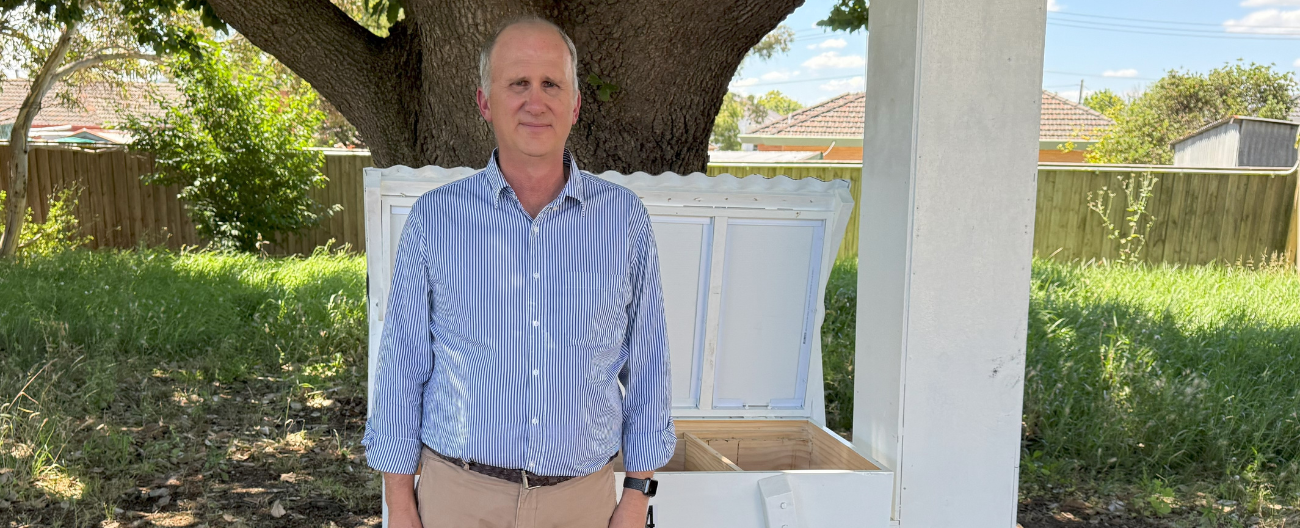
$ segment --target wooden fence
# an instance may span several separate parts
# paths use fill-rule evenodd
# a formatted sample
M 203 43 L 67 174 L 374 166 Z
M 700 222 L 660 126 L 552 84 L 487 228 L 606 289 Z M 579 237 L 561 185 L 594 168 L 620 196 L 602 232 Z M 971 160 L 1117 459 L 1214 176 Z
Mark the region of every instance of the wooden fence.
M 1151 219 L 1141 259 L 1154 263 L 1202 264 L 1212 262 L 1256 261 L 1276 254 L 1294 260 L 1294 250 L 1288 251 L 1288 232 L 1295 222 L 1296 176 L 1294 170 L 1238 169 L 1195 169 L 1143 166 L 1062 165 L 1042 165 L 1039 171 L 1034 244 L 1035 254 L 1062 260 L 1117 259 L 1121 243 L 1107 234 L 1099 213 L 1089 208 L 1087 195 L 1100 196 L 1103 187 L 1117 194 L 1109 221 L 1128 232 L 1124 224 L 1125 207 L 1124 178 L 1155 178 L 1146 210 Z M 1145 218 L 1138 223 L 1140 229 L 1147 225 Z
M 149 245 L 166 245 L 172 248 L 200 243 L 178 197 L 179 186 L 142 185 L 140 176 L 153 170 L 150 158 L 130 155 L 120 150 L 93 152 L 77 149 L 34 147 L 28 153 L 29 173 L 27 193 L 33 221 L 44 222 L 49 211 L 50 196 L 61 189 L 77 189 L 80 195 L 74 212 L 80 223 L 83 234 L 92 237 L 91 247 L 133 247 L 141 243 Z M 0 143 L 0 168 L 8 167 L 10 153 L 7 144 Z M 10 185 L 8 172 L 0 169 L 0 189 L 8 192 Z
M 48 215 L 51 196 L 59 190 L 69 188 L 81 190 L 74 213 L 81 224 L 83 233 L 92 237 L 90 248 L 108 247 L 131 248 L 140 244 L 178 249 L 183 245 L 203 245 L 179 198 L 179 186 L 144 185 L 139 177 L 154 170 L 151 158 L 116 149 L 96 151 L 39 146 L 29 150 L 28 204 L 35 222 L 43 222 Z M 329 180 L 325 188 L 310 191 L 312 198 L 323 204 L 342 204 L 343 211 L 299 235 L 288 235 L 268 246 L 267 251 L 273 254 L 306 254 L 334 239 L 336 247 L 350 243 L 355 250 L 364 250 L 364 235 L 361 193 L 361 168 L 371 165 L 369 152 L 326 151 L 323 171 Z M 7 172 L 0 170 L 0 191 L 10 189 Z M 9 156 L 8 148 L 0 148 L 0 167 L 5 167 Z
M 1034 253 L 1060 260 L 1115 259 L 1119 254 L 1119 242 L 1108 237 L 1098 214 L 1088 208 L 1089 192 L 1099 193 L 1104 185 L 1118 193 L 1111 221 L 1122 225 L 1124 199 L 1120 178 L 1148 174 L 1157 180 L 1146 209 L 1154 219 L 1142 254 L 1146 261 L 1191 264 L 1245 260 L 1278 253 L 1294 262 L 1297 234 L 1300 230 L 1300 195 L 1295 172 L 1254 169 L 1189 169 L 1172 167 L 1059 164 L 1039 167 Z M 142 185 L 138 177 L 152 169 L 149 159 L 114 150 L 95 153 L 78 150 L 38 147 L 29 152 L 32 173 L 28 189 L 35 222 L 43 221 L 48 211 L 48 198 L 54 189 L 77 185 L 84 189 L 75 211 L 86 233 L 95 239 L 91 247 L 133 247 L 140 243 L 172 246 L 201 244 L 177 197 L 177 188 Z M 272 254 L 306 254 L 333 239 L 336 246 L 350 244 L 354 251 L 365 251 L 362 206 L 362 168 L 372 164 L 366 151 L 327 150 L 323 170 L 330 182 L 325 188 L 312 191 L 312 197 L 322 204 L 340 204 L 344 209 L 312 230 L 282 238 L 268 248 Z M 762 175 L 848 180 L 854 200 L 860 201 L 861 165 L 820 163 L 816 164 L 715 164 L 708 167 L 708 174 Z M 858 251 L 858 211 L 854 208 L 839 256 L 852 258 Z M 8 190 L 7 175 L 0 173 L 0 190 Z M 0 148 L 0 163 L 4 163 L 8 151 Z

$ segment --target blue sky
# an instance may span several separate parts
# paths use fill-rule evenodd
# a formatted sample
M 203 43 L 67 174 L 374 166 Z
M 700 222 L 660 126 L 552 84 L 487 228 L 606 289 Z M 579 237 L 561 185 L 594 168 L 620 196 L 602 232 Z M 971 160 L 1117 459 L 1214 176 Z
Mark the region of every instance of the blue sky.
M 1127 0 L 1050 0 L 1045 50 L 1043 88 L 1077 99 L 1081 79 L 1086 93 L 1107 87 L 1121 94 L 1137 91 L 1172 68 L 1203 72 L 1239 59 L 1273 65 L 1288 72 L 1300 70 L 1300 0 Z M 767 61 L 748 60 L 732 86 L 732 91 L 761 94 L 776 89 L 808 106 L 847 91 L 862 91 L 866 52 L 866 33 L 829 33 L 813 25 L 827 14 L 834 0 L 809 0 L 783 22 L 796 31 L 796 40 L 790 52 Z

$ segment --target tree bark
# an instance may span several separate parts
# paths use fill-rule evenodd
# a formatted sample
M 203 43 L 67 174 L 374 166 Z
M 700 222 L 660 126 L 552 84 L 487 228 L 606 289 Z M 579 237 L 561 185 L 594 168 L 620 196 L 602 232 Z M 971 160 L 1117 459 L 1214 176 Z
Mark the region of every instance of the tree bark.
M 10 176 L 11 188 L 6 200 L 4 230 L 0 238 L 0 258 L 12 257 L 18 246 L 18 240 L 25 222 L 27 207 L 28 160 L 28 136 L 32 123 L 41 109 L 44 96 L 57 79 L 67 74 L 67 70 L 59 69 L 76 34 L 76 24 L 69 22 L 45 62 L 31 81 L 28 93 L 21 105 L 10 134 L 9 146 L 11 151 L 7 170 Z
M 735 71 L 748 50 L 804 0 L 720 0 L 700 2 L 657 0 L 492 0 L 470 1 L 405 0 L 406 19 L 391 28 L 389 37 L 381 38 L 362 28 L 328 0 L 210 0 L 216 14 L 310 83 L 356 127 L 372 150 L 377 165 L 428 165 L 482 167 L 494 145 L 493 135 L 474 107 L 479 47 L 503 20 L 530 13 L 553 21 L 569 34 L 578 49 L 583 106 L 568 143 L 586 170 L 693 172 L 705 169 L 711 127 Z M 619 86 L 611 101 L 599 101 L 585 79 L 591 72 Z

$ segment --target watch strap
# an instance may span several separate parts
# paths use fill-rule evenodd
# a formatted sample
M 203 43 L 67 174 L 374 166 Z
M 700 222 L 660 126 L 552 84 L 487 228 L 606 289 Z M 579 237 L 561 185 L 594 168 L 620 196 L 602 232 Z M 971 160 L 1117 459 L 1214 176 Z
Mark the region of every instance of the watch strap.
M 641 492 L 650 498 L 656 495 L 658 482 L 653 479 L 638 479 L 630 477 L 625 477 L 623 484 L 623 488 L 632 489 Z

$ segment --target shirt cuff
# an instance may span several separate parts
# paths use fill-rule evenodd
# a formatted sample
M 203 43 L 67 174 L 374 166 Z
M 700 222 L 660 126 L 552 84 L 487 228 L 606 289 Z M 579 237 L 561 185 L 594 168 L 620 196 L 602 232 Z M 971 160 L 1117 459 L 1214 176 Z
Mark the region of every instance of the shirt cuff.
M 666 465 L 675 451 L 677 439 L 672 424 L 665 430 L 640 433 L 624 432 L 623 442 L 624 469 L 629 472 L 654 471 Z
M 376 470 L 387 473 L 404 474 L 414 474 L 418 466 L 423 445 L 421 440 L 396 438 L 389 437 L 373 433 L 368 431 L 362 441 L 362 445 L 366 447 L 366 455 L 367 465 Z

